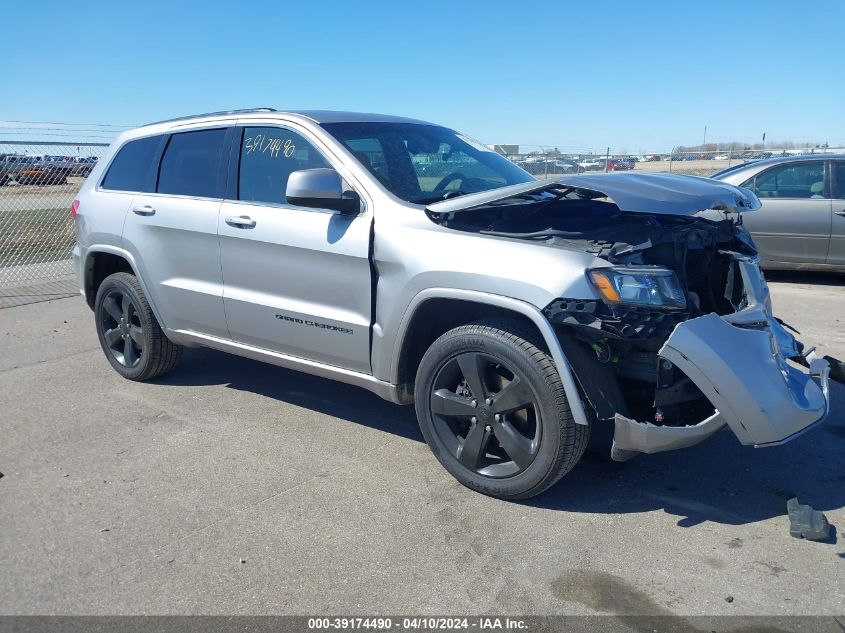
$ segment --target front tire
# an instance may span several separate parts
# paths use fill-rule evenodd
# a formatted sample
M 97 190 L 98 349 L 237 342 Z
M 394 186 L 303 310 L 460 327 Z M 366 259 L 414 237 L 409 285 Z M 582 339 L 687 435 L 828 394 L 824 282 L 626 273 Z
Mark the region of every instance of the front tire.
M 419 367 L 415 387 L 416 411 L 421 430 L 431 450 L 443 466 L 463 485 L 487 495 L 504 499 L 525 499 L 543 492 L 571 470 L 583 454 L 589 438 L 589 426 L 575 424 L 560 377 L 553 362 L 534 333 L 511 321 L 492 320 L 477 322 L 450 330 L 435 341 L 424 355 Z
M 94 310 L 98 336 L 102 349 L 113 368 L 123 377 L 135 381 L 149 380 L 165 374 L 176 366 L 181 356 L 182 346 L 175 344 L 166 337 L 153 313 L 137 278 L 129 273 L 121 272 L 110 275 L 101 283 L 96 296 Z

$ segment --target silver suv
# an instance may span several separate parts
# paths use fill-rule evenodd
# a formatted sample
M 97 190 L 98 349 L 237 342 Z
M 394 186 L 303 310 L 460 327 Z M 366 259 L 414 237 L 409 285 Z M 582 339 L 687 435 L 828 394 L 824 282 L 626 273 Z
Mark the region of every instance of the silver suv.
M 184 345 L 210 347 L 363 387 L 396 404 L 415 404 L 420 427 L 435 456 L 461 483 L 486 494 L 514 500 L 538 494 L 564 476 L 582 456 L 592 427 L 613 430 L 613 459 L 690 446 L 729 426 L 743 445 L 778 445 L 822 420 L 828 413 L 829 362 L 804 349 L 772 315 L 768 289 L 758 267 L 755 246 L 739 223 L 739 214 L 760 207 L 752 192 L 708 179 L 635 173 L 570 176 L 541 182 L 480 143 L 444 127 L 397 117 L 335 112 L 279 112 L 263 109 L 219 113 L 157 123 L 122 134 L 92 171 L 73 206 L 77 241 L 74 254 L 81 291 L 94 311 L 97 332 L 107 359 L 118 373 L 131 380 L 150 380 L 174 369 Z M 693 217 L 701 209 L 721 212 L 717 221 Z

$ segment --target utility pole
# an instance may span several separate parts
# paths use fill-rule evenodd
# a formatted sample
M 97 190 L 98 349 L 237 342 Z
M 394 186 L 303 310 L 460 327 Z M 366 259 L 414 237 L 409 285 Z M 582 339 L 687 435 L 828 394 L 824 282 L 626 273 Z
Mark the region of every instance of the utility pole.
M 704 150 L 705 149 L 707 132 L 707 126 L 705 123 L 704 129 L 704 133 L 702 146 L 702 150 Z

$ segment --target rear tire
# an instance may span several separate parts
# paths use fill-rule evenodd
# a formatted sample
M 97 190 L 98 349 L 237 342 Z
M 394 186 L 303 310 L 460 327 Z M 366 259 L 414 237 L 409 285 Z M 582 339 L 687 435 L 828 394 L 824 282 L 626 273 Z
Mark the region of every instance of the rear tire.
M 135 381 L 149 380 L 165 374 L 173 369 L 179 361 L 183 348 L 167 338 L 153 313 L 137 278 L 129 273 L 121 272 L 110 275 L 101 283 L 96 296 L 94 308 L 96 328 L 101 346 L 112 367 L 123 377 Z
M 421 430 L 431 450 L 443 466 L 462 484 L 481 493 L 503 499 L 525 499 L 539 494 L 554 484 L 573 468 L 583 454 L 589 438 L 590 426 L 575 424 L 557 368 L 534 332 L 511 320 L 484 320 L 450 330 L 432 344 L 421 360 L 415 386 L 416 411 Z

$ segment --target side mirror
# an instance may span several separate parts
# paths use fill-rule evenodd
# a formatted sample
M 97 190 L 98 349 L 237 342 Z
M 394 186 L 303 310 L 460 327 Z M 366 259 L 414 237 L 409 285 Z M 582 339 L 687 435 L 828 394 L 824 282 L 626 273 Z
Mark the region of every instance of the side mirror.
M 291 173 L 288 180 L 286 190 L 286 199 L 289 204 L 306 207 L 336 210 L 344 214 L 355 215 L 360 212 L 360 198 L 357 193 L 351 191 L 343 192 L 341 176 L 334 170 L 329 168 L 318 168 L 295 171 Z

